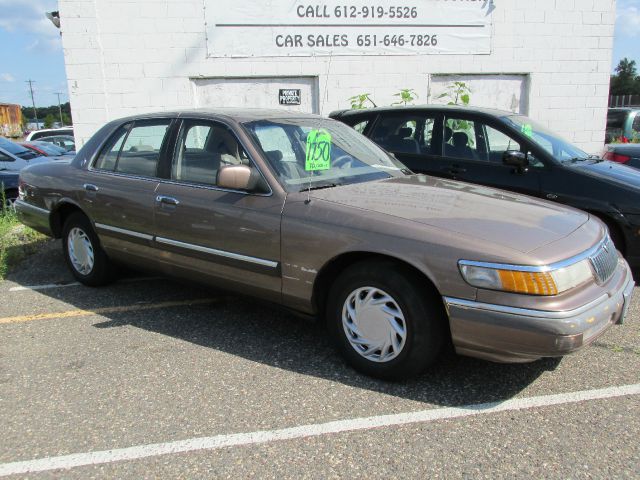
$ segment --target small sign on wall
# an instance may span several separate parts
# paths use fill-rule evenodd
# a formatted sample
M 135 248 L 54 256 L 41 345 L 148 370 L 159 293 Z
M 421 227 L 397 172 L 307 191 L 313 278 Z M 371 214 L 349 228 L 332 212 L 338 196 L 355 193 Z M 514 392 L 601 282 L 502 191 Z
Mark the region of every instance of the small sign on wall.
M 279 105 L 301 105 L 301 89 L 279 89 Z

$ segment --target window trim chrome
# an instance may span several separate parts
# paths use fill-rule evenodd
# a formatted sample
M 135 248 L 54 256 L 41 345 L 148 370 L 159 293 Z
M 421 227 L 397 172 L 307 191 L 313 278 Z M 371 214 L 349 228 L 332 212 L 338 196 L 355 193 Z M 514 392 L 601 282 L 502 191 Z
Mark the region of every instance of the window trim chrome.
M 543 273 L 557 270 L 571 266 L 584 260 L 588 259 L 598 252 L 609 239 L 609 235 L 605 235 L 597 244 L 581 253 L 569 258 L 552 264 L 536 266 L 528 265 L 520 265 L 464 260 L 458 260 L 458 267 L 468 266 L 488 268 L 496 270 L 503 270 L 536 273 Z

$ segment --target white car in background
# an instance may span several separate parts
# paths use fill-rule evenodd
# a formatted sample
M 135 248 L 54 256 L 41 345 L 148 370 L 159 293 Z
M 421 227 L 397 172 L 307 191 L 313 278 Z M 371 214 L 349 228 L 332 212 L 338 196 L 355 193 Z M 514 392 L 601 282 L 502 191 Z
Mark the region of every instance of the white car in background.
M 69 126 L 53 129 L 45 129 L 33 131 L 29 133 L 25 139 L 25 141 L 31 141 L 40 139 L 44 137 L 56 136 L 61 135 L 66 135 L 73 136 L 74 134 L 73 127 Z

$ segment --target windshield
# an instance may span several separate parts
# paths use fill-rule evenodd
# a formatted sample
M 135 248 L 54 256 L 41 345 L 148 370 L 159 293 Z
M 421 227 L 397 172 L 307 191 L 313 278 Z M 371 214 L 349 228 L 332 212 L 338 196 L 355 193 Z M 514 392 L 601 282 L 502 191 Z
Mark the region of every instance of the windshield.
M 38 154 L 16 143 L 1 137 L 0 138 L 0 147 L 12 154 L 16 156 L 25 160 L 28 160 L 39 156 Z
M 264 153 L 266 158 L 284 186 L 289 191 L 295 191 L 376 180 L 405 175 L 410 173 L 404 166 L 375 144 L 348 126 L 331 120 L 310 118 L 262 120 L 245 123 L 244 126 Z
M 589 159 L 590 155 L 560 137 L 543 126 L 527 117 L 519 115 L 502 117 L 503 121 L 513 128 L 515 128 L 531 139 L 536 144 L 553 156 L 557 160 L 564 163 L 569 163 Z

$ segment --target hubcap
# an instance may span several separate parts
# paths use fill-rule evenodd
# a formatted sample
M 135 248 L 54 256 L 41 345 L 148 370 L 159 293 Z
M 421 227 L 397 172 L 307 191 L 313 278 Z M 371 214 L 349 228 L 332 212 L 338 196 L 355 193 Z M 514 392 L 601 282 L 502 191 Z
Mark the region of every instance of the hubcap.
M 67 240 L 67 246 L 69 257 L 74 268 L 77 272 L 83 275 L 87 275 L 92 271 L 94 264 L 94 251 L 90 240 L 86 233 L 81 229 L 77 227 L 73 227 L 69 232 Z
M 388 294 L 382 290 L 374 287 L 363 287 L 355 290 L 346 297 L 342 313 L 342 322 L 345 333 L 350 344 L 357 353 L 368 360 L 381 363 L 391 361 L 401 353 L 406 341 L 407 330 L 404 316 L 397 302 Z

